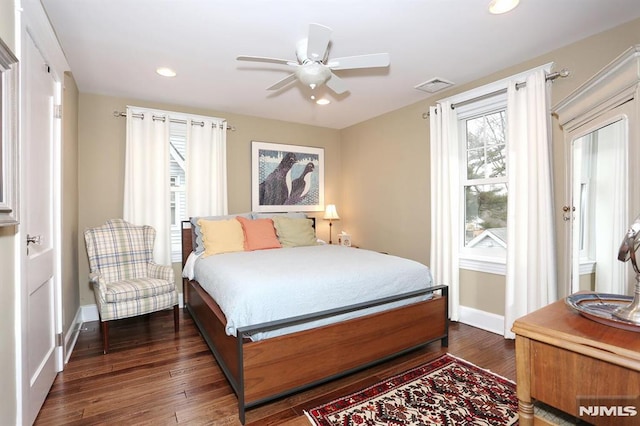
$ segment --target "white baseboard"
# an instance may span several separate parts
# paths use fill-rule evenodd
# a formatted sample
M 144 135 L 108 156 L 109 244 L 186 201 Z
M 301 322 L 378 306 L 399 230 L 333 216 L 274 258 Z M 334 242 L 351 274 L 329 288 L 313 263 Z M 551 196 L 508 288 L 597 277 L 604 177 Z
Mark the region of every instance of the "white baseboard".
M 478 328 L 497 334 L 502 335 L 504 334 L 504 316 L 499 315 L 464 306 L 459 306 L 459 322 Z
M 64 339 L 64 353 L 65 355 L 64 364 L 68 363 L 69 359 L 77 341 L 82 324 L 81 313 L 81 308 L 79 308 L 75 315 L 74 319 L 67 330 L 63 331 Z
M 98 310 L 96 304 L 91 304 L 89 305 L 84 305 L 80 306 L 81 315 L 82 323 L 99 320 L 99 315 Z

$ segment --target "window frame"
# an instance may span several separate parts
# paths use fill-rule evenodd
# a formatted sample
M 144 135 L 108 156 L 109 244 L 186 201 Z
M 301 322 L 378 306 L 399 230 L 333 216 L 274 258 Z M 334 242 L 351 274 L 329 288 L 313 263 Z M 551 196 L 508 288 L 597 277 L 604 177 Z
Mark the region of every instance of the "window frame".
M 187 189 L 186 176 L 187 171 L 186 166 L 186 158 L 185 165 L 183 169 L 185 174 L 184 180 L 178 186 L 174 186 L 173 177 L 169 169 L 169 180 L 168 184 L 170 193 L 170 209 L 175 203 L 175 218 L 170 224 L 171 256 L 172 262 L 177 263 L 182 262 L 181 234 L 182 230 L 181 221 L 189 218 L 181 218 L 180 213 L 181 209 L 176 200 L 178 199 L 178 193 L 182 193 L 185 205 L 184 210 L 186 213 L 186 193 Z M 186 148 L 186 138 L 188 122 L 185 118 L 185 123 L 170 123 L 169 130 L 169 156 L 174 156 L 171 150 L 174 137 L 180 137 L 185 139 L 185 150 Z M 171 168 L 171 160 L 167 166 Z M 176 237 L 179 242 L 174 244 Z M 178 129 L 177 126 L 185 127 Z M 178 148 L 172 147 L 177 151 Z
M 486 92 L 485 96 L 497 91 L 493 96 L 483 97 L 475 102 L 473 96 L 484 96 L 480 95 L 469 96 L 468 100 L 463 100 L 464 104 L 456 107 L 459 133 L 459 178 L 460 216 L 458 222 L 460 228 L 459 255 L 459 268 L 464 269 L 501 275 L 506 275 L 506 252 L 500 249 L 482 248 L 469 248 L 465 246 L 466 211 L 465 194 L 465 188 L 470 185 L 467 175 L 467 147 L 466 124 L 467 120 L 503 110 L 507 115 L 507 97 L 506 90 L 497 89 L 493 88 L 493 92 Z M 482 178 L 474 181 L 478 184 L 508 184 L 508 167 L 506 177 L 494 178 Z M 508 133 L 506 139 L 506 154 L 508 163 Z M 507 89 L 505 84 L 502 89 Z
M 514 84 L 521 83 L 533 71 L 539 69 L 543 69 L 547 71 L 553 66 L 553 61 L 543 65 L 517 73 L 485 85 L 460 93 L 456 94 L 440 100 L 437 102 L 442 102 L 446 101 L 455 106 L 458 117 L 475 108 L 481 108 L 485 102 L 489 103 L 496 102 L 500 96 L 504 97 L 506 106 L 507 90 L 510 84 Z M 465 269 L 502 275 L 506 275 L 506 256 L 504 260 L 489 256 L 487 257 L 465 253 L 458 253 L 458 265 L 460 269 Z M 459 207 L 457 214 L 460 214 L 459 223 L 461 227 L 464 222 L 464 210 Z M 460 194 L 461 201 L 463 194 Z M 461 235 L 460 240 L 464 237 Z

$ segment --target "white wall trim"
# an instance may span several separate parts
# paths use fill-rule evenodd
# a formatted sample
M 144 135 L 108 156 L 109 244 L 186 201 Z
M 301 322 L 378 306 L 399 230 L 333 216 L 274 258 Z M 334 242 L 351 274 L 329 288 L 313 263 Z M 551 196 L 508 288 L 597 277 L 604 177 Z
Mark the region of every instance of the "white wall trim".
M 92 321 L 99 321 L 99 316 L 97 306 L 96 304 L 91 304 L 89 305 L 82 305 L 79 309 L 80 313 L 81 323 L 84 323 Z
M 30 33 L 33 40 L 37 42 L 38 47 L 42 55 L 51 69 L 56 81 L 64 82 L 64 72 L 71 70 L 63 51 L 59 44 L 56 34 L 51 25 L 48 17 L 40 1 L 38 0 L 22 0 L 23 14 L 24 20 L 26 24 L 26 30 Z
M 65 340 L 64 343 L 64 353 L 65 355 L 64 364 L 68 363 L 72 352 L 74 348 L 77 341 L 82 324 L 81 309 L 79 307 L 74 318 L 68 329 L 64 333 Z
M 459 262 L 459 268 L 462 269 L 475 271 L 489 273 L 499 275 L 506 275 L 506 261 L 495 260 L 474 258 L 466 257 L 460 257 Z
M 504 316 L 499 315 L 464 306 L 459 306 L 459 322 L 478 328 L 497 334 L 502 335 L 504 334 Z

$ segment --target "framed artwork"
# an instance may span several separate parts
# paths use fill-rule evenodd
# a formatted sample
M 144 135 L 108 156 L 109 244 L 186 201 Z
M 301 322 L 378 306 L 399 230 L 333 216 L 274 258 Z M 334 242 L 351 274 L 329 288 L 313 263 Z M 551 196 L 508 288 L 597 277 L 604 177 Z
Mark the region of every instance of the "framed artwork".
M 9 226 L 17 224 L 19 219 L 18 212 L 18 68 L 18 60 L 0 38 L 0 226 Z
M 324 149 L 320 148 L 252 141 L 252 210 L 258 212 L 322 211 L 324 207 Z

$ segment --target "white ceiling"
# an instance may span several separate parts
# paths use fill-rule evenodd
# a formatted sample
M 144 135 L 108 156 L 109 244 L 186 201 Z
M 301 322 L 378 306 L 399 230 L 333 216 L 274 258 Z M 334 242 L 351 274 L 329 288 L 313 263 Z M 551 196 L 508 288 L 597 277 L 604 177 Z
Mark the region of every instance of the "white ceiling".
M 428 98 L 429 94 L 417 90 L 413 87 L 434 77 L 462 84 L 535 57 L 636 18 L 640 16 L 640 0 L 521 0 L 519 7 L 506 15 L 490 15 L 487 8 L 488 0 L 78 0 L 41 0 L 57 34 L 80 91 L 181 105 L 340 129 Z M 236 55 L 248 55 L 295 59 L 295 43 L 306 36 L 309 23 L 318 23 L 334 29 L 328 58 L 385 52 L 390 54 L 391 66 L 385 69 L 337 71 L 351 90 L 339 96 L 326 92 L 332 104 L 322 107 L 310 101 L 308 89 L 297 83 L 276 92 L 264 90 L 292 71 L 286 65 L 237 62 Z M 177 76 L 169 79 L 157 75 L 154 70 L 161 65 L 177 70 Z

